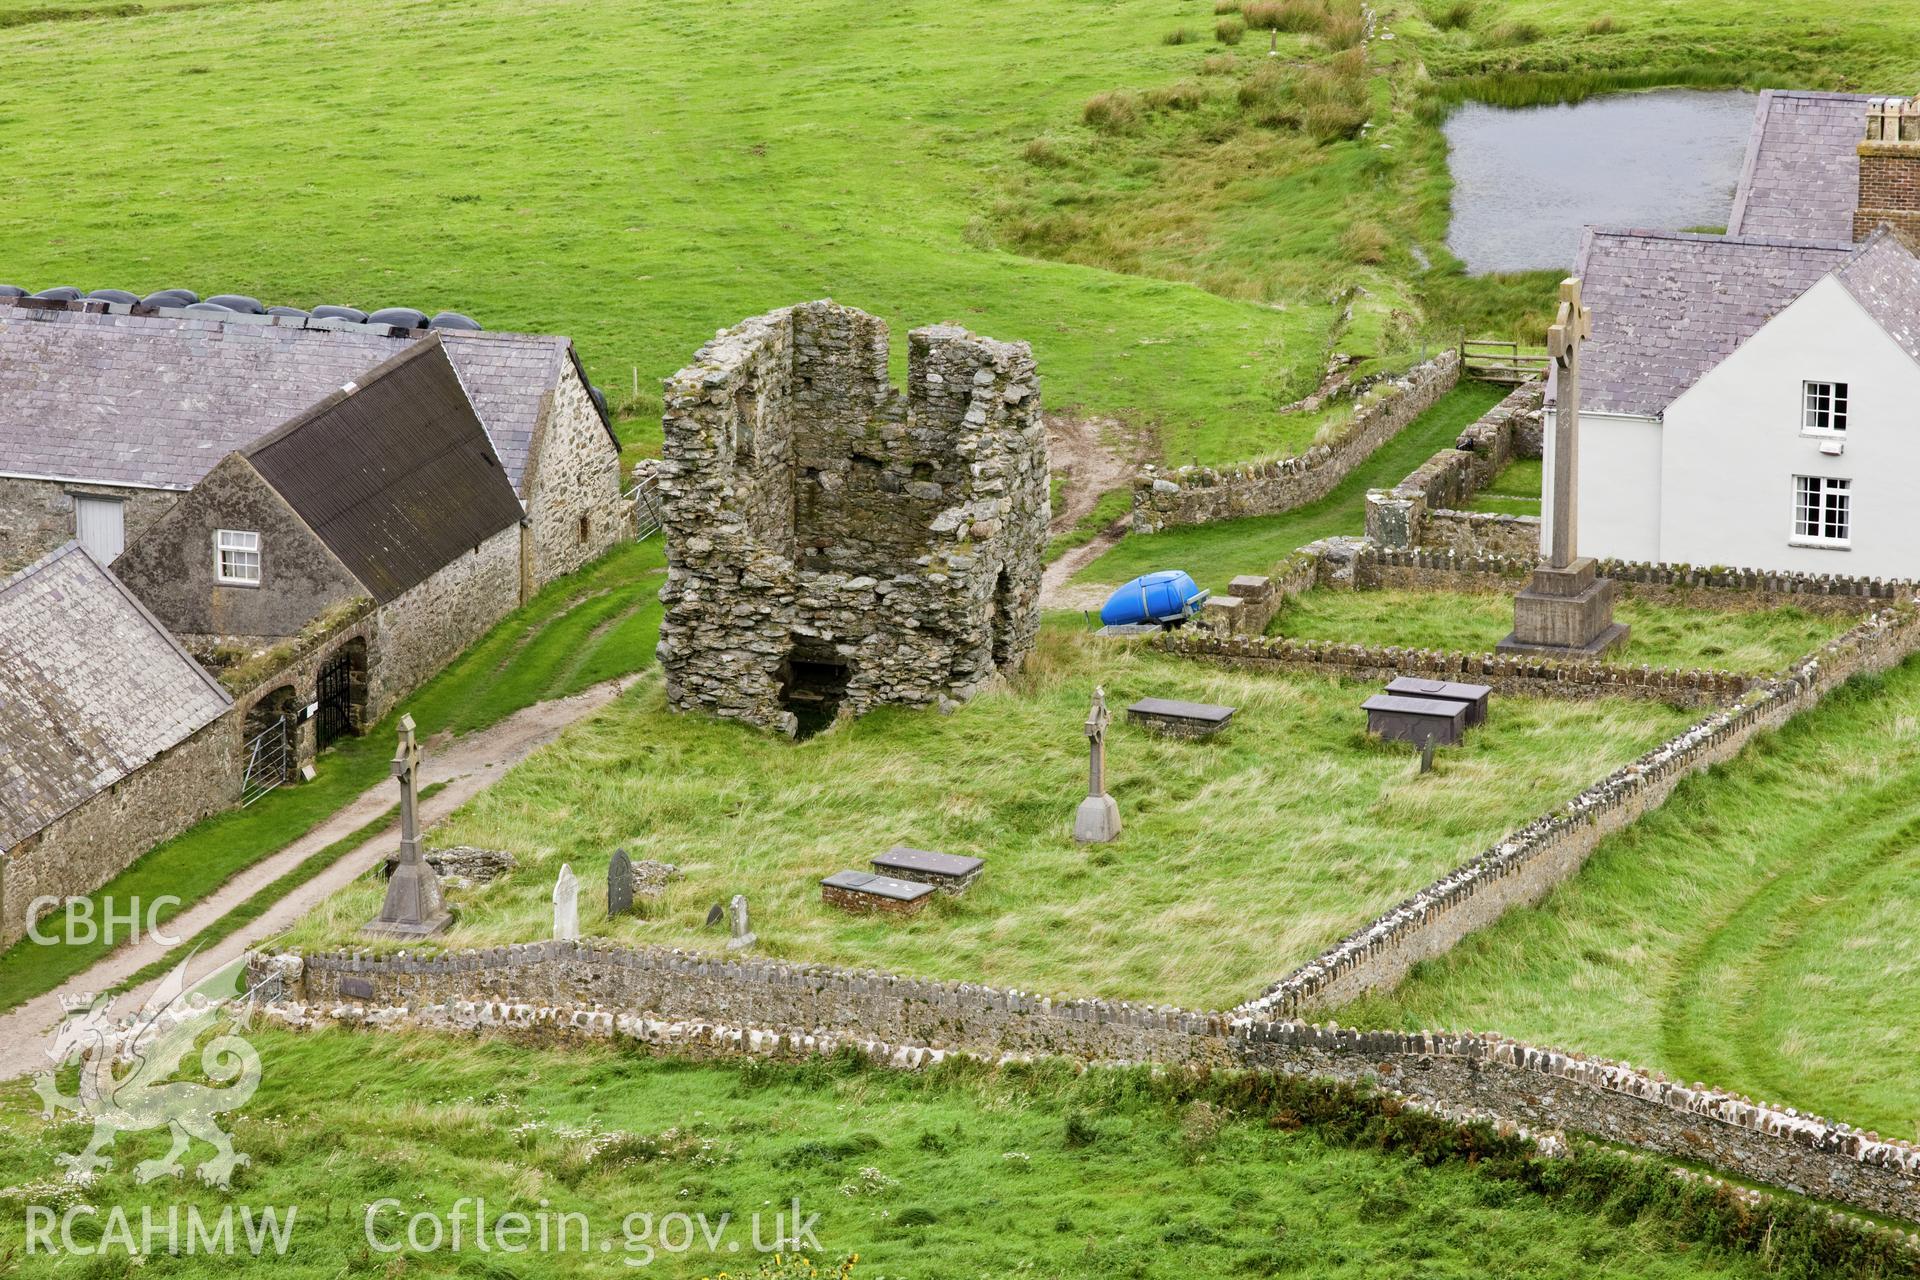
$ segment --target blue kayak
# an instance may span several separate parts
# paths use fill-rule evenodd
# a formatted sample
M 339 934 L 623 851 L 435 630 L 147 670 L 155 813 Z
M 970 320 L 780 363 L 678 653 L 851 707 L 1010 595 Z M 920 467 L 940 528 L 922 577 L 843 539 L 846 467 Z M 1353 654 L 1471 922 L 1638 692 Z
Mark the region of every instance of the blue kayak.
M 1165 624 L 1183 621 L 1194 615 L 1210 595 L 1199 588 L 1185 571 L 1166 570 L 1143 575 L 1119 587 L 1101 607 L 1099 616 L 1102 623 L 1108 625 L 1149 624 Z

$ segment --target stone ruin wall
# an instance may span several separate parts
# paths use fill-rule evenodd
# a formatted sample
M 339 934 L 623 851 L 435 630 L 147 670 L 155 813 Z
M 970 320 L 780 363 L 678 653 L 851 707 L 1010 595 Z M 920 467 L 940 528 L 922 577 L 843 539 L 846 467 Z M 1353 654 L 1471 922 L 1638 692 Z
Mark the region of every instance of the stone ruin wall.
M 1031 652 L 1038 631 L 1041 558 L 1049 515 L 1048 468 L 1037 368 L 1027 345 L 988 340 L 949 326 L 912 331 L 905 394 L 888 382 L 889 338 L 882 320 L 824 300 L 772 312 L 723 331 L 666 384 L 665 450 L 657 475 L 669 561 L 659 653 L 671 703 L 793 734 L 799 724 L 783 690 L 796 670 L 846 670 L 842 707 L 856 715 L 886 702 L 920 706 L 966 699 Z
M 1133 481 L 1131 528 L 1135 533 L 1150 533 L 1175 526 L 1207 523 L 1249 516 L 1278 514 L 1325 496 L 1354 468 L 1457 385 L 1460 375 L 1459 353 L 1451 349 L 1374 388 L 1336 438 L 1292 457 L 1223 471 L 1207 467 L 1187 466 L 1169 470 L 1147 467 Z
M 656 1051 L 699 1059 L 757 1056 L 793 1059 L 852 1047 L 900 1069 L 929 1065 L 955 1053 L 999 1061 L 1055 1056 L 1081 1061 L 1270 1070 L 1372 1085 L 1437 1106 L 1521 1124 L 1538 1132 L 1573 1131 L 1707 1164 L 1746 1178 L 1909 1220 L 1920 1219 L 1920 1148 L 1698 1085 L 1691 1087 L 1621 1064 L 1522 1045 L 1496 1035 L 1354 1030 L 1092 999 L 1074 1000 L 982 986 L 758 959 L 715 959 L 664 948 L 602 949 L 578 942 L 546 942 L 427 958 L 375 958 L 348 954 L 252 956 L 248 976 L 279 1025 L 525 1035 L 543 1042 L 621 1036 Z

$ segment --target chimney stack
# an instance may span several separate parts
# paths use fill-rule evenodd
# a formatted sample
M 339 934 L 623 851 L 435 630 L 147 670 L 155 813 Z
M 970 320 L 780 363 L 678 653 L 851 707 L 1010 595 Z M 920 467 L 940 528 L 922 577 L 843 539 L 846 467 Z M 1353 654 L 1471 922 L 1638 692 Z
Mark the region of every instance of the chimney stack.
M 1867 104 L 1865 139 L 1858 144 L 1859 170 L 1859 192 L 1853 223 L 1853 237 L 1856 242 L 1865 240 L 1879 224 L 1888 224 L 1911 246 L 1920 246 L 1920 98 L 1875 98 Z

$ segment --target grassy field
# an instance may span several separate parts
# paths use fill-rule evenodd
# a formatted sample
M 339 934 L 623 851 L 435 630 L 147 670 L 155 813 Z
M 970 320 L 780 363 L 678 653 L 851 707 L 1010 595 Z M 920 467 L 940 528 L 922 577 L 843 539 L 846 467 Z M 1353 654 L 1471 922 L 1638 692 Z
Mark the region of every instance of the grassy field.
M 986 695 L 952 715 L 886 708 L 797 745 L 701 717 L 672 714 L 652 681 L 528 761 L 436 831 L 436 842 L 508 849 L 521 861 L 513 876 L 454 898 L 459 920 L 443 942 L 451 948 L 551 936 L 550 887 L 563 861 L 582 879 L 582 925 L 593 938 L 713 949 L 721 937 L 700 927 L 711 903 L 747 893 L 764 953 L 1044 990 L 1225 1007 L 1684 724 L 1688 714 L 1656 704 L 1508 701 L 1497 723 L 1445 757 L 1437 774 L 1417 778 L 1409 749 L 1367 739 L 1357 707 L 1362 690 L 1336 682 L 1234 673 L 1094 642 L 1080 632 L 1051 628 L 1017 691 Z M 1071 816 L 1085 789 L 1086 750 L 1080 727 L 1094 682 L 1103 682 L 1115 711 L 1143 695 L 1174 695 L 1240 707 L 1233 729 L 1216 741 L 1167 741 L 1117 722 L 1110 739 L 1108 784 L 1127 826 L 1120 842 L 1092 850 L 1071 841 Z M 845 916 L 821 904 L 817 880 L 899 844 L 986 857 L 985 877 L 964 899 L 940 898 L 911 923 Z M 605 868 L 615 847 L 680 865 L 686 873 L 644 919 L 603 920 Z M 290 936 L 294 946 L 366 945 L 355 931 L 377 908 L 380 887 L 370 882 L 333 898 Z
M 1337 1095 L 1282 1083 L 1271 1101 L 1248 1086 L 1132 1071 L 948 1067 L 918 1077 L 863 1068 L 845 1059 L 794 1066 L 681 1064 L 604 1046 L 536 1052 L 507 1042 L 330 1032 L 302 1035 L 253 1031 L 264 1069 L 258 1095 L 230 1121 L 237 1149 L 251 1156 L 228 1197 L 186 1180 L 137 1185 L 131 1165 L 164 1149 L 164 1134 L 122 1134 L 114 1168 L 86 1191 L 58 1184 L 54 1155 L 83 1145 L 86 1126 L 42 1123 L 23 1084 L 0 1089 L 0 1185 L 0 1251 L 24 1239 L 27 1203 L 118 1205 L 139 1229 L 141 1207 L 215 1217 L 229 1204 L 294 1208 L 285 1257 L 152 1257 L 151 1272 L 177 1277 L 393 1275 L 519 1277 L 756 1274 L 752 1214 L 764 1214 L 759 1240 L 770 1244 L 796 1198 L 826 1261 L 857 1255 L 861 1280 L 958 1276 L 1160 1277 L 1288 1275 L 1340 1278 L 1662 1280 L 1783 1274 L 1781 1262 L 1685 1239 L 1713 1219 L 1680 1214 L 1670 1179 L 1630 1165 L 1612 1186 L 1581 1185 L 1581 1168 L 1538 1171 L 1487 1142 L 1493 1160 L 1471 1165 L 1473 1146 L 1413 1117 L 1396 1123 Z M 412 1214 L 452 1215 L 464 1197 L 483 1199 L 489 1223 L 506 1213 L 547 1214 L 549 1250 L 485 1255 L 476 1248 L 468 1198 L 461 1252 L 409 1250 L 405 1232 Z M 128 1274 L 125 1256 L 31 1258 L 32 1274 L 72 1278 Z M 703 1213 L 715 1247 L 670 1219 Z M 80 1246 L 99 1242 L 101 1222 L 78 1218 Z
M 1632 627 L 1630 641 L 1607 660 L 1627 665 L 1728 670 L 1762 673 L 1776 671 L 1850 628 L 1859 619 L 1843 615 L 1818 614 L 1791 607 L 1751 611 L 1722 611 L 1669 606 L 1624 598 L 1616 607 L 1616 619 Z M 1406 646 L 1468 652 L 1489 651 L 1513 629 L 1513 600 L 1507 595 L 1388 590 L 1361 591 L 1317 590 L 1287 600 L 1270 626 L 1269 634 L 1308 640 Z
M 1341 1021 L 1373 1025 L 1493 1028 L 1531 1041 L 1593 1051 L 1871 1127 L 1890 1137 L 1920 1139 L 1920 1084 L 1911 1068 L 1920 1049 L 1920 947 L 1911 924 L 1920 908 L 1920 829 L 1911 800 L 1920 784 L 1920 664 L 1911 661 L 1881 680 L 1860 680 L 1726 765 L 1686 781 L 1664 808 L 1603 843 L 1580 875 L 1536 909 L 1517 911 L 1420 971 L 1393 996 L 1341 1010 Z
M 360 737 L 343 740 L 319 758 L 316 782 L 279 788 L 251 806 L 218 814 L 149 852 L 92 895 L 97 920 L 103 903 L 149 902 L 168 894 L 181 900 L 179 906 L 156 913 L 163 922 L 190 908 L 236 873 L 267 857 L 317 825 L 388 774 L 398 716 L 412 714 L 424 741 L 441 732 L 463 733 L 485 727 L 533 702 L 565 696 L 650 663 L 661 610 L 656 595 L 664 562 L 661 542 L 657 540 L 619 547 L 579 573 L 555 582 L 496 626 L 464 655 Z M 123 931 L 90 941 L 41 946 L 25 938 L 0 955 L 0 1012 L 42 993 L 81 972 L 126 940 Z M 307 877 L 325 868 L 317 854 L 304 870 Z M 44 924 L 41 932 L 58 936 L 63 918 Z M 256 912 L 271 902 L 254 902 Z
M 346 0 L 314 0 L 15 25 L 0 31 L 0 56 L 19 73 L 0 92 L 15 217 L 0 221 L 0 258 L 22 283 L 249 292 L 271 302 L 454 307 L 493 327 L 571 333 L 595 377 L 617 401 L 641 392 L 632 434 L 657 439 L 658 384 L 719 327 L 777 306 L 827 295 L 885 316 L 896 328 L 896 372 L 904 372 L 906 327 L 948 320 L 1036 346 L 1051 405 L 1077 405 L 1159 426 L 1171 456 L 1222 460 L 1299 446 L 1301 426 L 1272 413 L 1318 379 L 1341 311 L 1325 288 L 1223 296 L 1176 277 L 1152 279 L 1009 251 L 992 229 L 1033 138 L 1094 139 L 1080 112 L 1087 97 L 1120 86 L 1154 87 L 1192 74 L 1205 49 L 1160 42 L 1197 4 L 1139 0 L 1062 10 L 1045 0 L 1011 0 L 988 9 L 923 1 L 851 8 L 825 0 L 758 0 L 708 7 L 630 0 L 561 5 L 482 0 L 368 6 Z M 79 94 L 56 110 L 24 82 L 112 84 L 160 80 L 177 94 Z M 1353 144 L 1330 150 L 1327 189 L 1336 205 L 1359 177 Z M 1121 189 L 1148 181 L 1136 164 L 1111 171 L 1095 161 L 1097 184 Z
M 1543 487 L 1543 464 L 1541 460 L 1516 458 L 1508 463 L 1468 505 L 1468 510 L 1523 516 L 1540 516 Z
M 1264 572 L 1306 543 L 1337 534 L 1360 534 L 1364 528 L 1364 500 L 1367 489 L 1393 486 L 1439 449 L 1451 447 L 1459 432 L 1500 401 L 1506 389 L 1490 384 L 1465 381 L 1354 469 L 1326 497 L 1283 514 L 1178 528 L 1147 536 L 1129 536 L 1076 575 L 1075 582 L 1118 584 L 1142 573 L 1165 568 L 1184 568 L 1204 587 L 1222 593 L 1233 575 Z

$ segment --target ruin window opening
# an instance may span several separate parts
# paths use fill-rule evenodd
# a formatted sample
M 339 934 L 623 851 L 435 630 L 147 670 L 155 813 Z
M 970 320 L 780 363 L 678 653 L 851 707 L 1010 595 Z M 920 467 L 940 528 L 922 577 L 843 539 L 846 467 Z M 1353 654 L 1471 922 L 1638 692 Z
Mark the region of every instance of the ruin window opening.
M 758 399 L 750 387 L 741 387 L 735 391 L 733 399 L 735 414 L 735 451 L 736 461 L 750 464 L 755 461 L 755 440 L 758 409 Z
M 1012 615 L 1012 586 L 1008 572 L 1002 568 L 997 578 L 990 606 L 991 650 L 992 662 L 996 668 L 1004 668 L 1013 660 Z

